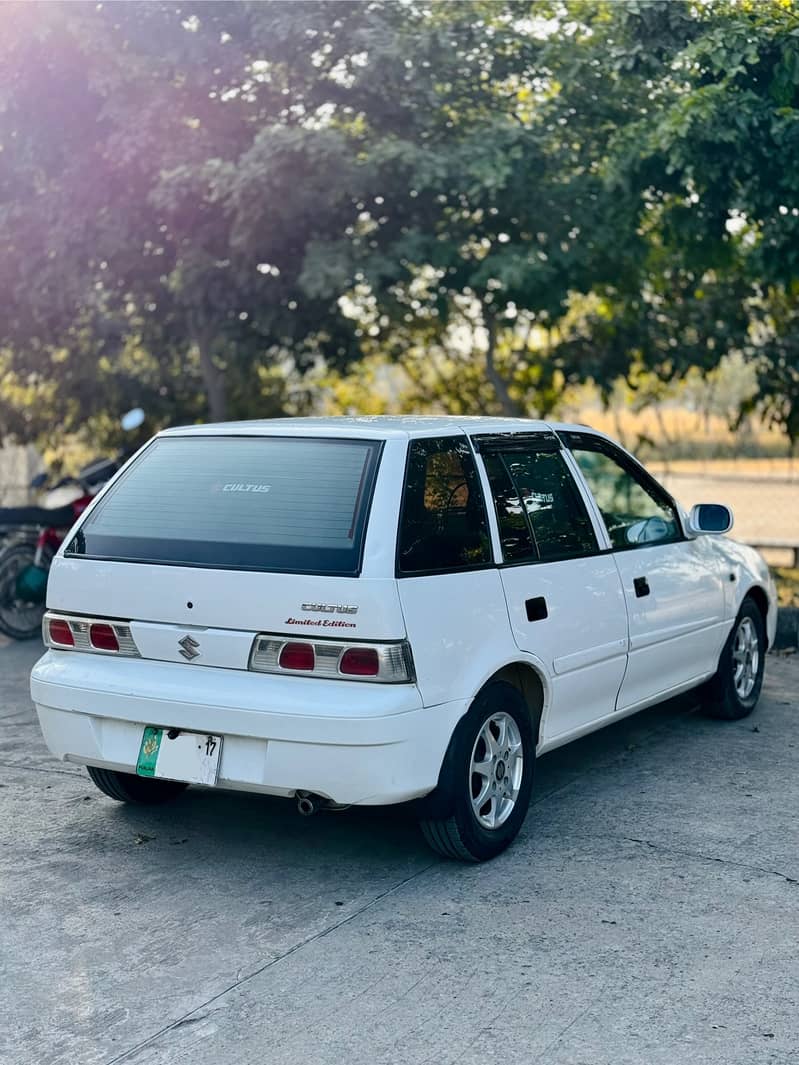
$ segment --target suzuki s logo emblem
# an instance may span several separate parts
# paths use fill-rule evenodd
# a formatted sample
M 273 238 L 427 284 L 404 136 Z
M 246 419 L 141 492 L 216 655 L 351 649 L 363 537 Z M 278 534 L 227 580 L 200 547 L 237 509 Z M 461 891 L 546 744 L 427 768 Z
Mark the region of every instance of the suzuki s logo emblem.
M 188 634 L 178 641 L 180 648 L 179 652 L 181 656 L 190 661 L 201 655 L 198 649 L 201 644 Z

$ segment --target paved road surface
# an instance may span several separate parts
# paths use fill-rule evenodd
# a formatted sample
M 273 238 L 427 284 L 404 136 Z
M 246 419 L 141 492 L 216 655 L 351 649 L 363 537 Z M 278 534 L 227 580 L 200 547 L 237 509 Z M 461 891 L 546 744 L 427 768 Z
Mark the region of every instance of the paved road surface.
M 727 725 L 706 721 L 687 698 L 643 714 L 541 759 L 535 802 L 518 845 L 493 863 L 469 868 L 433 857 L 401 811 L 353 812 L 301 820 L 289 804 L 268 798 L 193 790 L 169 809 L 139 810 L 118 806 L 95 791 L 80 768 L 55 762 L 44 749 L 26 690 L 26 673 L 38 652 L 30 645 L 0 647 L 0 1061 L 5 1065 L 527 1065 L 796 1065 L 799 1053 L 799 732 L 797 728 L 799 658 L 770 658 L 765 698 L 751 720 Z

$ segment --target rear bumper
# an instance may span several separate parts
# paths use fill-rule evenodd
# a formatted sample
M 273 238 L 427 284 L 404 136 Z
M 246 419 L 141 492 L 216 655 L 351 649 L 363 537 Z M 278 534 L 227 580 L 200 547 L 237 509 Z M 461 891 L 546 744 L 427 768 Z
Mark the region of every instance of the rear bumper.
M 248 673 L 237 671 L 49 650 L 35 666 L 31 678 L 31 691 L 46 743 L 55 756 L 70 761 L 134 773 L 144 726 L 153 725 L 219 734 L 224 737 L 218 786 L 290 796 L 300 789 L 320 794 L 337 803 L 379 805 L 400 802 L 423 795 L 434 789 L 451 733 L 467 706 L 462 700 L 425 708 L 414 685 L 383 685 Z

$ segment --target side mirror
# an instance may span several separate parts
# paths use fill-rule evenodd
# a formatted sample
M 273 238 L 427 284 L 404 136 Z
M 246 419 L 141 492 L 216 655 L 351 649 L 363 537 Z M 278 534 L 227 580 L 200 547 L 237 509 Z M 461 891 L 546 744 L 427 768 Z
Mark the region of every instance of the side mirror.
M 733 527 L 733 514 L 729 507 L 722 504 L 707 503 L 693 505 L 688 520 L 689 531 L 695 535 L 710 534 L 718 535 L 728 533 Z

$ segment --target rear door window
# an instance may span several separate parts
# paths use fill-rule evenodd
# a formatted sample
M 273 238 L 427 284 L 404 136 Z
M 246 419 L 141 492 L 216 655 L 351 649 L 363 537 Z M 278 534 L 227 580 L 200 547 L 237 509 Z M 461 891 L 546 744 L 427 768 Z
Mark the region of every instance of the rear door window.
M 465 436 L 415 440 L 410 443 L 400 527 L 398 554 L 398 570 L 401 575 L 464 570 L 491 564 L 491 550 L 484 501 L 472 453 Z
M 498 522 L 504 560 L 510 562 L 556 561 L 561 559 L 578 557 L 597 552 L 598 546 L 588 513 L 573 477 L 558 446 L 546 441 L 532 441 L 480 447 L 491 487 Z
M 381 447 L 380 442 L 296 437 L 196 436 L 157 438 L 98 503 L 65 550 L 66 554 L 116 560 L 269 571 L 353 575 L 359 572 L 367 518 Z

